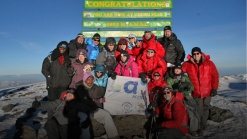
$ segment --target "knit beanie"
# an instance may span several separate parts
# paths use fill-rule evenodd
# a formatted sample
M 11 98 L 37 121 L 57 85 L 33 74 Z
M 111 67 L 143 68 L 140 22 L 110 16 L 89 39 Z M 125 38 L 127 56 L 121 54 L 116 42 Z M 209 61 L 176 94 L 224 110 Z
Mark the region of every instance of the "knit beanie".
M 76 58 L 80 57 L 78 56 L 80 55 L 84 55 L 84 57 L 87 57 L 87 51 L 84 49 L 78 49 L 76 52 Z
M 191 52 L 192 56 L 194 52 L 197 52 L 202 53 L 200 48 L 198 47 L 194 47 Z
M 85 82 L 87 79 L 88 78 L 91 76 L 94 78 L 91 72 L 85 72 L 83 76 L 83 81 Z
M 164 31 L 168 30 L 172 31 L 171 27 L 169 26 L 165 26 L 164 29 Z

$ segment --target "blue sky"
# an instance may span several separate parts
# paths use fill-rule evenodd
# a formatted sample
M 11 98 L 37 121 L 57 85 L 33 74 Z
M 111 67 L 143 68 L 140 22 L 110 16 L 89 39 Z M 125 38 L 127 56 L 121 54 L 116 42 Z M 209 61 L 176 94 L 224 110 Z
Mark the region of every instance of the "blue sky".
M 40 74 L 43 60 L 56 46 L 61 40 L 69 41 L 75 38 L 78 33 L 82 31 L 81 21 L 82 23 L 83 0 L 20 0 L 0 0 L 0 47 L 1 52 L 0 56 L 1 62 L 0 71 L 0 75 L 27 74 Z M 172 30 L 178 37 L 181 40 L 186 52 L 186 55 L 191 52 L 191 49 L 196 46 L 201 48 L 203 52 L 210 55 L 212 61 L 214 61 L 221 75 L 246 73 L 246 0 L 238 0 L 234 1 L 230 0 L 173 0 L 173 7 L 172 12 L 173 16 L 172 21 L 173 26 Z

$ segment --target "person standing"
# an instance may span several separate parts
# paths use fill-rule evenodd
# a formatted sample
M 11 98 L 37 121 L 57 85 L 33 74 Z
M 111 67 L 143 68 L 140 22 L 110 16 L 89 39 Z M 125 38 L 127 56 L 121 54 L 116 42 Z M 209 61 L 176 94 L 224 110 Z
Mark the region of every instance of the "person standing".
M 71 67 L 71 63 L 70 59 L 68 55 L 68 44 L 66 41 L 62 41 L 58 43 L 57 47 L 53 50 L 51 55 L 47 56 L 44 60 L 42 66 L 42 73 L 46 78 L 47 85 L 48 95 L 49 100 L 55 100 L 59 98 L 62 92 L 68 88 L 71 81 L 71 77 L 73 72 L 73 68 Z
M 199 47 L 194 47 L 191 52 L 191 53 L 192 54 L 187 56 L 187 61 L 183 63 L 182 68 L 183 72 L 187 73 L 194 87 L 194 91 L 192 92 L 192 96 L 194 97 L 197 102 L 199 106 L 199 113 L 201 117 L 201 129 L 206 129 L 206 123 L 209 116 L 209 111 L 210 107 L 211 97 L 217 95 L 217 91 L 219 83 L 219 74 L 217 69 L 214 63 L 210 60 L 210 56 L 203 53 Z M 203 131 L 199 130 L 198 134 L 201 136 L 203 135 Z
M 181 42 L 177 37 L 175 33 L 173 33 L 171 27 L 169 26 L 165 26 L 164 29 L 164 33 L 163 37 L 158 39 L 158 42 L 160 42 L 165 50 L 166 52 L 165 57 L 164 55 L 164 60 L 167 62 L 168 72 L 169 75 L 172 75 L 172 67 L 174 67 L 176 65 L 181 65 L 181 62 L 183 62 L 185 57 L 185 52 L 183 46 Z
M 83 34 L 81 33 L 79 33 L 76 38 L 70 41 L 68 45 L 69 51 L 69 57 L 73 59 L 74 58 L 76 57 L 76 51 L 79 49 L 86 49 L 85 39 Z

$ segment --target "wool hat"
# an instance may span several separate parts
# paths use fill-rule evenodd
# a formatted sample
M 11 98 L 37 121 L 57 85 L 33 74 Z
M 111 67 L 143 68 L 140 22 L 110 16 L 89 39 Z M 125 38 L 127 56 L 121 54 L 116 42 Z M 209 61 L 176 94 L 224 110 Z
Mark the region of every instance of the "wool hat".
M 68 43 L 66 41 L 62 41 L 58 43 L 57 48 L 61 47 L 66 48 L 68 47 Z
M 87 79 L 88 78 L 91 76 L 94 78 L 94 77 L 91 72 L 85 72 L 83 76 L 83 81 L 85 82 Z
M 191 51 L 192 56 L 194 52 L 197 52 L 202 53 L 200 48 L 198 47 L 194 47 Z
M 174 68 L 175 69 L 182 69 L 182 65 L 180 63 L 179 65 L 175 65 Z
M 165 26 L 164 29 L 164 31 L 168 30 L 172 31 L 171 27 L 169 26 Z
M 78 36 L 76 37 L 83 37 L 84 39 L 84 35 L 81 33 L 80 33 L 76 35 Z
M 104 72 L 105 71 L 105 67 L 102 65 L 97 65 L 95 69 L 95 71 Z
M 118 41 L 118 45 L 121 44 L 127 45 L 127 41 L 123 39 L 121 39 Z
M 163 88 L 163 92 L 167 89 L 171 91 L 173 91 L 173 88 L 171 86 L 167 85 Z
M 152 35 L 152 32 L 149 30 L 145 30 L 144 33 L 145 34 L 146 33 L 150 33 L 148 34 Z
M 87 51 L 84 49 L 78 49 L 76 52 L 76 58 L 80 57 L 78 56 L 81 55 L 85 55 L 83 56 L 87 57 Z
M 92 38 L 95 39 L 100 39 L 101 37 L 99 33 L 95 33 Z
M 128 35 L 128 38 L 136 38 L 135 34 L 131 33 Z

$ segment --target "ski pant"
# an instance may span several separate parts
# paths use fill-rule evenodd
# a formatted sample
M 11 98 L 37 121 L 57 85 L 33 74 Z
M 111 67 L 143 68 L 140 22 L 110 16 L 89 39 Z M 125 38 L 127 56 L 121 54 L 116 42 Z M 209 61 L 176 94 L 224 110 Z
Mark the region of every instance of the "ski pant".
M 158 139 L 182 139 L 180 138 L 184 137 L 184 135 L 179 128 L 163 128 L 165 129 L 161 129 L 157 131 L 157 133 Z
M 210 105 L 211 100 L 211 96 L 204 98 L 195 98 L 195 100 L 196 100 L 198 104 L 198 109 L 199 107 L 198 111 L 201 118 L 201 127 L 205 127 L 209 116 L 209 110 L 211 106 Z
M 68 138 L 68 134 L 66 133 L 68 133 L 67 128 L 68 130 L 67 124 L 65 125 L 60 125 L 55 118 L 52 118 L 50 119 L 46 122 L 45 127 L 44 127 L 47 133 L 48 139 L 66 139 Z
M 110 114 L 107 110 L 98 108 L 93 114 L 93 118 L 100 123 L 103 124 L 106 131 L 107 137 L 110 138 L 118 137 L 119 135 L 117 129 L 113 120 Z
M 62 92 L 66 91 L 67 87 L 60 87 L 52 88 L 54 87 L 49 87 L 48 89 L 47 87 L 48 93 L 48 97 L 50 101 L 52 101 L 60 98 L 62 93 Z

